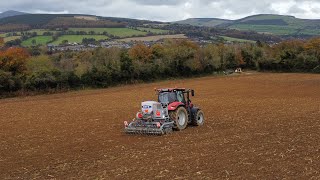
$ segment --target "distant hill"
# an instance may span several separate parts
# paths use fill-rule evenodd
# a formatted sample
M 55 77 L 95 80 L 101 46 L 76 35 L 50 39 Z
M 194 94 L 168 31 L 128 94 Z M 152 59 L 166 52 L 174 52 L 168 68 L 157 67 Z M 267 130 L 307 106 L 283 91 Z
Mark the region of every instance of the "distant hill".
M 182 24 L 187 24 L 196 26 L 200 26 L 215 27 L 215 26 L 227 23 L 230 23 L 234 21 L 230 20 L 214 18 L 191 18 L 184 20 L 175 22 L 175 23 Z
M 179 21 L 176 23 L 185 24 L 189 24 L 199 26 L 217 27 L 234 29 L 246 31 L 253 31 L 261 33 L 271 34 L 283 36 L 292 36 L 297 37 L 302 36 L 300 37 L 307 36 L 315 36 L 320 35 L 320 20 L 300 19 L 293 16 L 289 16 L 268 14 L 261 14 L 247 17 L 242 19 L 232 21 L 228 20 L 220 21 L 217 22 L 215 18 L 208 18 L 204 21 L 200 18 L 188 19 L 183 21 Z
M 306 35 L 304 36 L 320 35 L 320 20 L 316 20 L 302 19 L 296 18 L 293 16 L 271 15 L 258 15 L 252 16 L 238 20 L 231 24 L 226 24 L 222 26 L 234 29 L 243 30 L 252 30 L 258 32 L 265 33 L 269 33 L 277 35 L 285 36 L 289 35 L 294 36 L 300 36 Z
M 7 17 L 0 19 L 0 32 L 23 31 L 33 29 L 40 29 L 63 28 L 75 28 L 79 27 L 83 28 L 114 27 L 124 27 L 132 25 L 148 24 L 153 23 L 161 23 L 157 22 L 142 20 L 138 20 L 125 18 L 107 17 L 103 17 L 91 15 L 77 14 L 23 14 L 21 15 Z
M 10 10 L 2 13 L 0 13 L 0 19 L 13 16 L 22 15 L 27 13 L 21 12 Z
M 55 28 L 59 28 L 82 27 L 125 27 L 127 23 L 120 21 L 116 21 L 105 19 L 98 17 L 89 15 L 69 14 L 25 14 L 23 15 L 13 16 L 0 19 L 0 31 L 8 32 L 11 31 L 19 31 L 33 29 L 39 28 L 38 29 L 44 28 L 46 29 Z

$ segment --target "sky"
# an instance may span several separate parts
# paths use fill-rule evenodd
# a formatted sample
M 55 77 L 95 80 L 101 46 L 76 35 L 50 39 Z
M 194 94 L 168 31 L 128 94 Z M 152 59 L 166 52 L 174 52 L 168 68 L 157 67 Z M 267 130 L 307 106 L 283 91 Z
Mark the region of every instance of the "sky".
M 259 14 L 272 14 L 291 15 L 299 18 L 312 19 L 320 19 L 320 0 L 9 0 L 0 0 L 0 13 L 9 10 L 14 10 L 32 13 L 63 13 L 86 14 L 111 17 L 121 17 L 162 21 L 176 21 L 191 18 L 212 18 L 239 19 L 250 15 Z

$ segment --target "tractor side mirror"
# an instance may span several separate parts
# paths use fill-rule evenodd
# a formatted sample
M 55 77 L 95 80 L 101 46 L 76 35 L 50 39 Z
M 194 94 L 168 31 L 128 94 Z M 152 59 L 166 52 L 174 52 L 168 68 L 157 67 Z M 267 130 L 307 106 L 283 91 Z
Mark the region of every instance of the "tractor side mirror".
M 195 96 L 195 94 L 194 90 L 191 90 L 191 95 L 194 96 Z

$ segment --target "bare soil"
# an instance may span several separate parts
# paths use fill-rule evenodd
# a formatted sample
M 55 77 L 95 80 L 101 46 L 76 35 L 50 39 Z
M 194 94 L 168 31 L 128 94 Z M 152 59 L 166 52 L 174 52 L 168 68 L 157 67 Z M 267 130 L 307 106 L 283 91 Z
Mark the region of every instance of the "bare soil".
M 320 75 L 304 74 L 253 74 L 247 75 L 224 77 L 211 77 L 118 87 L 100 90 L 90 90 L 60 94 L 0 100 L 0 179 L 155 179 L 284 179 L 320 179 Z M 203 108 L 206 118 L 205 126 L 199 127 L 189 127 L 183 131 L 160 137 L 127 135 L 123 133 L 123 121 L 132 119 L 139 108 L 142 101 L 155 99 L 154 87 L 177 87 L 175 86 L 194 88 L 196 92 L 193 102 Z

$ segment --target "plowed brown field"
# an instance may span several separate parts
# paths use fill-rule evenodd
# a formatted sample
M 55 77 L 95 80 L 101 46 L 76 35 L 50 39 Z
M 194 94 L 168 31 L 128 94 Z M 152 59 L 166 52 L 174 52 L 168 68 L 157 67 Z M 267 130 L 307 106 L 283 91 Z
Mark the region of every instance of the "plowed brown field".
M 0 100 L 0 179 L 74 179 L 152 179 L 156 178 L 163 179 L 280 179 L 284 178 L 293 179 L 320 179 L 320 75 L 300 74 L 253 74 L 249 75 L 222 77 L 209 77 L 185 80 L 168 81 L 157 83 L 128 86 L 99 90 L 90 90 L 60 94 Z M 196 92 L 193 102 L 201 106 L 206 114 L 206 122 L 204 127 L 190 127 L 183 131 L 160 137 L 138 136 L 124 135 L 123 131 L 123 121 L 132 119 L 139 108 L 141 101 L 155 99 L 154 87 L 180 86 L 194 88 Z

